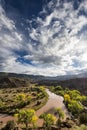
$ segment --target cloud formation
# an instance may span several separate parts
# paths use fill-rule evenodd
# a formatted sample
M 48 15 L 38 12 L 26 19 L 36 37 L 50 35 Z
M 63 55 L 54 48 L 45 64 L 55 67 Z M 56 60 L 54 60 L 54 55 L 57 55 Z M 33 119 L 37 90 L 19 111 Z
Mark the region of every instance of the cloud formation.
M 6 16 L 6 13 L 4 9 L 0 5 L 0 55 L 0 71 L 16 72 L 21 73 L 34 74 L 47 75 L 54 76 L 59 75 L 76 74 L 87 70 L 87 36 L 87 15 L 86 17 L 87 11 L 87 1 L 85 0 L 81 2 L 77 2 L 77 8 L 75 8 L 73 1 L 70 2 L 57 0 L 54 3 L 54 0 L 51 0 L 43 9 L 39 14 L 37 18 L 33 18 L 30 20 L 26 20 L 30 23 L 29 24 L 27 28 L 28 34 L 28 41 L 24 40 L 26 39 L 26 35 L 19 31 L 16 26 L 14 20 L 12 20 Z M 33 26 L 34 23 L 37 26 Z

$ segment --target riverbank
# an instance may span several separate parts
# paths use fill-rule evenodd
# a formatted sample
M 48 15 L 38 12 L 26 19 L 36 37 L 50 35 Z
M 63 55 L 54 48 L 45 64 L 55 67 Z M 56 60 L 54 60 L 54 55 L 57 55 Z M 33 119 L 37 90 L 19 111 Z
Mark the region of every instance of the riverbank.
M 64 114 L 64 120 L 68 117 L 69 117 L 68 111 L 67 110 L 63 102 L 63 97 L 55 94 L 50 91 L 47 89 L 46 90 L 46 91 L 49 97 L 48 96 L 48 100 L 46 104 L 38 110 L 37 109 L 36 114 L 38 117 L 43 113 L 49 113 L 54 114 L 55 109 L 57 108 L 61 108 L 63 110 Z M 0 122 L 1 120 L 4 124 L 5 123 L 10 120 L 14 120 L 16 119 L 12 116 L 10 116 L 6 114 L 0 114 Z M 43 122 L 40 118 L 38 121 L 38 125 L 41 126 Z

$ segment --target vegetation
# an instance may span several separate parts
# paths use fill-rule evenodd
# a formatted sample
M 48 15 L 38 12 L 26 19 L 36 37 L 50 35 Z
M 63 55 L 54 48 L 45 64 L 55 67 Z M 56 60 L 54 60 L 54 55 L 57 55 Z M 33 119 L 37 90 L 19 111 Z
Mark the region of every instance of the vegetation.
M 15 118 L 16 116 L 18 120 L 18 123 L 25 124 L 26 129 L 28 129 L 29 125 L 31 125 L 32 124 L 34 128 L 36 125 L 36 121 L 37 123 L 38 118 L 35 114 L 35 110 L 33 109 L 26 109 L 24 110 L 25 109 L 21 110 L 17 113 L 19 114 L 15 114 Z
M 16 126 L 20 127 L 20 130 L 26 130 L 35 129 L 35 128 L 39 129 L 37 125 L 38 118 L 40 118 L 44 121 L 42 130 L 52 130 L 53 125 L 55 125 L 59 130 L 64 127 L 65 128 L 71 128 L 73 129 L 71 130 L 86 130 L 87 128 L 87 113 L 84 108 L 84 102 L 86 102 L 87 101 L 87 97 L 83 95 L 77 90 L 70 90 L 67 88 L 65 88 L 65 89 L 60 86 L 55 86 L 57 87 L 52 86 L 50 89 L 50 90 L 59 95 L 62 95 L 64 98 L 64 102 L 67 108 L 73 117 L 72 120 L 68 119 L 65 122 L 64 118 L 64 114 L 61 108 L 56 108 L 55 113 L 54 111 L 55 116 L 49 113 L 44 113 L 39 116 L 41 117 L 37 117 L 35 113 L 36 110 L 43 106 L 46 102 L 48 98 L 48 96 L 43 86 L 29 86 L 31 87 L 17 88 L 1 89 L 0 92 L 0 112 L 13 114 L 14 113 L 16 113 L 15 116 L 17 120 L 18 121 L 10 121 L 1 129 L 4 130 L 18 130 Z M 76 124 L 75 119 L 77 119 L 79 123 L 78 122 L 79 127 L 77 126 L 73 128 L 73 124 Z M 85 125 L 80 125 L 83 124 Z M 54 100 L 55 102 L 55 99 Z
M 57 108 L 56 110 L 56 114 L 58 114 L 57 126 L 58 125 L 60 127 L 62 120 L 63 118 L 64 120 L 64 113 L 61 108 Z
M 3 130 L 16 130 L 16 123 L 13 121 L 8 121 L 4 128 L 1 129 Z
M 80 127 L 76 126 L 73 130 L 87 130 L 87 126 L 85 125 L 81 125 Z
M 78 101 L 74 100 L 71 100 L 68 105 L 68 109 L 74 116 L 78 116 L 76 115 L 80 114 L 81 111 L 82 113 L 83 108 L 82 103 L 81 105 Z
M 87 126 L 87 112 L 83 112 L 82 114 L 81 112 L 79 118 L 80 124 L 86 124 Z
M 62 95 L 64 98 L 64 102 L 68 110 L 72 115 L 71 118 L 75 120 L 76 119 L 79 124 L 86 124 L 79 127 L 76 127 L 75 130 L 86 130 L 87 128 L 87 126 L 84 125 L 87 125 L 87 109 L 86 111 L 84 105 L 87 104 L 87 96 L 82 95 L 78 90 L 70 90 L 67 88 L 63 88 L 60 86 L 55 86 L 54 88 L 54 86 L 50 88 L 51 91 L 59 95 Z
M 81 112 L 82 112 L 84 108 L 83 103 L 85 101 L 87 101 L 87 97 L 83 95 L 81 95 L 81 93 L 77 90 L 70 90 L 66 88 L 65 89 L 60 86 L 55 86 L 57 87 L 52 87 L 51 90 L 52 91 L 57 94 L 62 95 L 64 97 L 64 101 L 68 109 L 72 114 L 75 118 L 75 116 L 78 117 L 80 113 Z
M 44 126 L 46 130 L 50 129 L 49 130 L 51 129 L 51 124 L 52 126 L 55 122 L 56 118 L 54 115 L 50 114 L 45 114 L 45 113 L 39 116 L 41 117 L 39 118 L 44 119 Z
M 17 112 L 16 111 L 21 109 L 24 108 L 34 108 L 36 110 L 43 106 L 47 101 L 48 100 L 48 96 L 46 92 L 45 93 L 45 89 L 41 86 L 41 87 L 36 86 L 38 87 L 36 87 L 33 85 L 29 87 L 13 88 L 5 88 L 4 90 L 4 88 L 0 90 L 0 112 L 3 113 L 13 114 Z

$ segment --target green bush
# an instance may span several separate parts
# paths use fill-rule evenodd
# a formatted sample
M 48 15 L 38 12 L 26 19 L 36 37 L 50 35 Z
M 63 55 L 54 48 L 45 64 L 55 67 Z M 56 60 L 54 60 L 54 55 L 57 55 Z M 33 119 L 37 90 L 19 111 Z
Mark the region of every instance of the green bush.
M 80 127 L 76 126 L 78 127 L 73 128 L 73 130 L 87 130 L 87 126 L 85 125 L 81 125 Z
M 68 108 L 70 112 L 74 115 L 78 115 L 83 109 L 83 107 L 79 102 L 75 100 L 71 100 L 69 104 L 68 103 Z
M 0 129 L 3 130 L 15 130 L 16 125 L 14 121 L 8 121 L 4 128 Z
M 56 86 L 55 89 L 56 90 L 62 90 L 64 89 L 60 86 Z
M 81 124 L 87 124 L 87 113 L 83 112 L 85 113 L 80 114 L 80 115 L 79 119 Z

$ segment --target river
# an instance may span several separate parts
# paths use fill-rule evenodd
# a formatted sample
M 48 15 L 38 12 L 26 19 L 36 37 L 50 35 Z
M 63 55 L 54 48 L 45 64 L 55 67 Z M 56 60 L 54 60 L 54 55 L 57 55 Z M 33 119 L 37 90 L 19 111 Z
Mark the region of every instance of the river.
M 38 115 L 36 116 L 39 116 L 43 113 L 49 113 L 54 114 L 55 109 L 57 108 L 61 108 L 63 110 L 64 114 L 64 120 L 68 117 L 70 117 L 66 107 L 64 103 L 63 104 L 63 100 L 64 100 L 62 96 L 57 95 L 53 93 L 47 89 L 46 90 L 47 94 L 48 92 L 49 98 L 47 102 L 43 107 L 38 110 L 37 110 L 36 114 Z M 37 123 L 41 125 L 43 121 L 40 119 L 37 121 L 39 122 Z
M 46 91 L 49 96 L 47 103 L 41 108 L 40 109 L 36 111 L 36 115 L 39 117 L 41 114 L 45 112 L 48 113 L 54 114 L 55 107 L 56 108 L 60 108 L 63 110 L 65 117 L 64 118 L 65 120 L 68 116 L 69 117 L 68 111 L 67 110 L 63 102 L 63 97 L 55 94 L 50 91 L 47 89 L 46 90 Z M 5 123 L 10 120 L 14 120 L 14 117 L 10 116 L 6 114 L 0 114 L 0 123 L 2 120 L 4 124 Z M 38 121 L 38 124 L 42 125 L 42 121 L 43 122 L 40 118 Z

